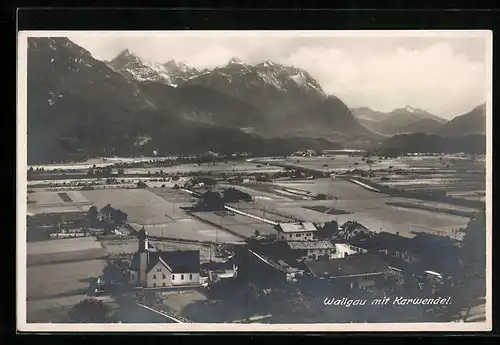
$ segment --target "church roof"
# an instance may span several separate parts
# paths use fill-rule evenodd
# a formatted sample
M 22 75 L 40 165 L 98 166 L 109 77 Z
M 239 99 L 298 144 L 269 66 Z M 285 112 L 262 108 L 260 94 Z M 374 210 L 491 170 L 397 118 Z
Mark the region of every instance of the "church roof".
M 173 273 L 177 273 L 200 272 L 200 252 L 198 251 L 161 251 L 155 252 L 153 251 L 147 252 L 148 264 L 146 270 L 148 272 L 156 265 L 161 258 L 169 267 Z M 140 253 L 135 253 L 130 264 L 130 270 L 135 271 L 139 271 L 139 263 Z

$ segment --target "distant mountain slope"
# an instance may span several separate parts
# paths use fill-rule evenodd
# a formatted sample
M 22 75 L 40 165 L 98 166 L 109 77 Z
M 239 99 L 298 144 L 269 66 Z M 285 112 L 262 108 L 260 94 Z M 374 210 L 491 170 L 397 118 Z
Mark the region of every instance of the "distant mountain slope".
M 424 118 L 409 124 L 402 125 L 398 127 L 393 128 L 393 132 L 398 134 L 411 133 L 425 133 L 430 134 L 435 132 L 444 125 L 433 118 Z
M 446 123 L 447 121 L 424 110 L 407 106 L 403 108 L 399 108 L 387 113 L 377 112 L 367 108 L 359 108 L 354 111 L 357 116 L 359 121 L 368 128 L 378 133 L 393 135 L 400 133 L 408 133 L 415 132 L 432 133 L 442 124 Z
M 486 154 L 486 135 L 466 135 L 451 137 L 430 134 L 416 133 L 411 134 L 404 134 L 394 136 L 384 141 L 380 146 L 381 149 L 403 152 L 438 153 L 450 153 L 467 152 L 481 154 Z
M 467 113 L 456 117 L 452 120 L 437 130 L 437 134 L 448 136 L 468 135 L 473 134 L 486 134 L 486 105 L 487 104 L 483 103 Z
M 373 133 L 360 124 L 353 115 L 348 107 L 338 98 L 326 95 L 317 81 L 306 71 L 293 67 L 283 65 L 269 61 L 254 65 L 247 64 L 237 59 L 232 59 L 227 65 L 219 67 L 189 79 L 182 86 L 190 86 L 197 85 L 212 89 L 237 99 L 258 109 L 266 118 L 265 122 L 253 124 L 256 130 L 266 135 L 282 137 L 301 136 L 317 136 L 336 140 L 361 134 L 376 137 Z
M 81 154 L 102 154 L 124 146 L 132 145 L 136 137 L 142 135 L 143 124 L 159 110 L 139 90 L 135 84 L 129 82 L 121 75 L 113 71 L 104 63 L 93 58 L 89 52 L 65 38 L 40 38 L 28 38 L 28 78 L 27 82 L 28 152 L 28 161 L 42 161 L 62 159 Z
M 117 71 L 140 85 L 150 97 L 157 98 L 160 103 L 174 107 L 179 115 L 185 119 L 228 127 L 238 127 L 268 137 L 320 137 L 332 140 L 342 140 L 362 135 L 372 139 L 379 137 L 358 122 L 346 105 L 336 97 L 326 95 L 317 81 L 308 73 L 301 69 L 268 61 L 253 65 L 245 63 L 236 58 L 231 59 L 226 65 L 209 70 L 200 71 L 178 63 L 172 60 L 163 65 L 156 65 L 152 67 L 133 54 L 126 50 L 108 63 Z M 160 84 L 171 85 L 178 90 L 161 90 Z M 172 80 L 172 74 L 175 69 L 178 79 Z M 177 101 L 171 102 L 172 97 L 178 97 Z M 170 93 L 162 96 L 162 92 Z
M 190 86 L 175 87 L 155 77 L 147 81 L 139 81 L 116 71 L 103 62 L 93 58 L 89 52 L 63 37 L 47 38 L 29 38 L 28 43 L 28 78 L 27 82 L 28 112 L 28 163 L 32 164 L 85 158 L 98 156 L 151 154 L 154 148 L 161 154 L 190 153 L 203 153 L 211 147 L 213 151 L 228 152 L 244 152 L 284 154 L 309 146 L 319 148 L 340 148 L 340 145 L 321 139 L 294 137 L 271 139 L 243 132 L 240 128 L 258 124 L 264 127 L 267 120 L 257 107 L 212 89 L 194 85 Z
M 366 121 L 381 121 L 387 119 L 392 116 L 391 113 L 382 112 L 371 109 L 367 107 L 361 107 L 359 108 L 355 108 L 351 109 L 355 115 L 359 120 Z

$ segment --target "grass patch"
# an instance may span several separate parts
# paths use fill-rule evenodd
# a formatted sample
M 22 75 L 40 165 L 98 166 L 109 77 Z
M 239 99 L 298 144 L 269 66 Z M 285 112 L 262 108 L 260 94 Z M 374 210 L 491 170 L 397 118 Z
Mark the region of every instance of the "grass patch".
M 66 202 L 70 203 L 68 202 L 73 202 L 73 200 L 71 199 L 67 193 L 57 193 L 59 197 L 60 197 L 62 201 Z

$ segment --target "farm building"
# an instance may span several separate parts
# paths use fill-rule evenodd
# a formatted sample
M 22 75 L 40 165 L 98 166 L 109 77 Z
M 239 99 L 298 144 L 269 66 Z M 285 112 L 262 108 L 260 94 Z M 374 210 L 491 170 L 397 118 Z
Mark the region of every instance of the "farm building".
M 305 261 L 306 271 L 309 275 L 315 278 L 334 280 L 341 285 L 347 286 L 352 289 L 355 288 L 372 291 L 385 285 L 387 275 L 390 273 L 389 267 L 380 256 L 372 254 L 360 254 L 338 259 L 310 260 Z
M 312 241 L 288 241 L 286 242 L 290 249 L 295 252 L 297 256 L 301 259 L 307 259 L 314 260 L 324 256 L 330 259 L 335 252 L 336 248 L 332 242 L 324 240 L 322 241 L 314 240 Z
M 287 241 L 301 241 L 312 240 L 315 233 L 316 233 L 317 229 L 312 222 L 298 222 L 296 223 L 280 223 L 276 225 L 274 229 L 277 233 L 277 239 Z
M 118 209 L 113 208 L 110 204 L 105 205 L 102 209 L 101 207 L 100 213 L 102 220 L 108 222 L 117 224 L 121 224 L 127 221 L 128 215 L 124 212 Z
M 224 197 L 222 193 L 217 191 L 207 191 L 201 196 L 199 201 L 197 205 L 197 208 L 207 211 L 219 211 L 224 210 Z
M 137 252 L 133 255 L 129 269 L 129 280 L 132 284 L 150 288 L 159 287 L 175 287 L 200 286 L 200 251 L 153 251 L 149 248 L 148 241 L 148 233 L 143 229 L 138 233 L 139 241 L 139 247 Z

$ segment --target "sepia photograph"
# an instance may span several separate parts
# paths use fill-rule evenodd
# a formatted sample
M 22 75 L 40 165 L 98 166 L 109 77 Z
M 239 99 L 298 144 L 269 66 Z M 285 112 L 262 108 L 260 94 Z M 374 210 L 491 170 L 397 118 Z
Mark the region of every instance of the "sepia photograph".
M 21 31 L 18 35 L 18 84 L 17 281 L 18 329 L 22 331 L 322 331 L 491 331 L 492 35 L 490 31 L 413 31 Z

